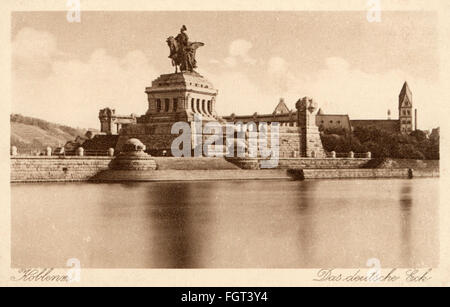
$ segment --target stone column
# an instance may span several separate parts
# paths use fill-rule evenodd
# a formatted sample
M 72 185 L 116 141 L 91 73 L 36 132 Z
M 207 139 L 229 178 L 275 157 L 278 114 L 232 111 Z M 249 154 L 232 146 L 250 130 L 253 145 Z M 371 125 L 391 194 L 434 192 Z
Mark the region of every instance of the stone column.
M 317 103 L 313 99 L 308 97 L 304 97 L 296 103 L 297 115 L 297 120 L 299 129 L 300 137 L 300 157 L 312 157 L 312 153 L 313 151 L 316 158 L 322 158 L 326 157 L 325 151 L 324 151 L 320 137 L 320 133 L 315 121 L 315 113 L 317 110 Z

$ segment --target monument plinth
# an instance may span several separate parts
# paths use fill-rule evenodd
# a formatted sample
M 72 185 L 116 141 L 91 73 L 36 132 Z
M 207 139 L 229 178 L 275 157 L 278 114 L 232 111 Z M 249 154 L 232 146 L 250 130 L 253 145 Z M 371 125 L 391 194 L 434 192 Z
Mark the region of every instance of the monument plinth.
M 150 155 L 145 152 L 146 146 L 138 139 L 133 138 L 126 141 L 123 146 L 122 151 L 112 162 L 111 167 L 114 170 L 130 170 L 141 171 L 154 170 L 157 168 L 154 160 Z
M 152 82 L 152 86 L 146 88 L 146 92 L 148 99 L 148 109 L 145 116 L 148 122 L 171 122 L 184 121 L 189 122 L 193 120 L 195 114 L 201 115 L 204 121 L 217 120 L 217 115 L 215 109 L 216 98 L 218 91 L 214 87 L 212 83 L 198 73 L 186 71 L 181 73 L 165 74 L 160 76 Z

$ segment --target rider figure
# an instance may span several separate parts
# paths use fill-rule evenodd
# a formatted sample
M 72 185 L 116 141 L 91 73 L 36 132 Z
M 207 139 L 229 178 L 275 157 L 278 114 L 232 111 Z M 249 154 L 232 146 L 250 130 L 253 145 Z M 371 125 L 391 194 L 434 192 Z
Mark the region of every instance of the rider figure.
M 184 33 L 188 30 L 184 24 L 181 29 L 179 34 L 177 35 L 175 39 L 177 42 L 179 46 L 182 56 L 183 60 L 183 64 L 181 68 L 183 70 L 192 70 L 196 67 L 196 63 L 193 52 L 194 52 L 190 46 L 188 34 Z

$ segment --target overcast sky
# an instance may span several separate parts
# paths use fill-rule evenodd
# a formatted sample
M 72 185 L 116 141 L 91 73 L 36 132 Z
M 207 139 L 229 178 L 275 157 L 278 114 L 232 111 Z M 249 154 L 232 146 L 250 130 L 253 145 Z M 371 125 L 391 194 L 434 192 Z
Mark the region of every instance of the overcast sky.
M 398 95 L 404 81 L 408 81 L 413 94 L 413 106 L 418 109 L 420 129 L 437 127 L 434 104 L 440 98 L 438 89 L 439 73 L 437 18 L 432 12 L 382 12 L 381 23 L 368 23 L 365 12 L 95 12 L 82 12 L 81 23 L 68 23 L 65 12 L 15 12 L 12 19 L 13 61 L 13 112 L 73 126 L 99 128 L 98 110 L 107 106 L 114 108 L 118 114 L 144 114 L 147 109 L 145 87 L 161 74 L 174 72 L 168 57 L 169 51 L 165 41 L 168 36 L 177 34 L 182 24 L 186 24 L 191 41 L 200 41 L 206 44 L 197 51 L 198 71 L 218 87 L 217 112 L 222 115 L 236 114 L 271 113 L 282 96 L 292 109 L 298 99 L 305 96 L 312 96 L 327 114 L 349 114 L 352 119 L 386 118 L 387 109 L 391 109 L 393 118 L 397 117 Z

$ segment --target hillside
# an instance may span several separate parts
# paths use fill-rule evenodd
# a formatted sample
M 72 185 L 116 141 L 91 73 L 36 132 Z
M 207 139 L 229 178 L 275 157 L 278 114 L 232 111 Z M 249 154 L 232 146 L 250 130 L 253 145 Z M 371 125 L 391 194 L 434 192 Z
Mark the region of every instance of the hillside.
M 54 147 L 52 148 L 63 146 L 68 141 L 72 141 L 78 136 L 83 136 L 87 130 L 51 123 L 37 118 L 23 116 L 18 114 L 13 114 L 10 116 L 11 132 L 11 146 L 17 146 L 19 154 L 29 154 L 33 152 L 43 151 L 47 146 Z

